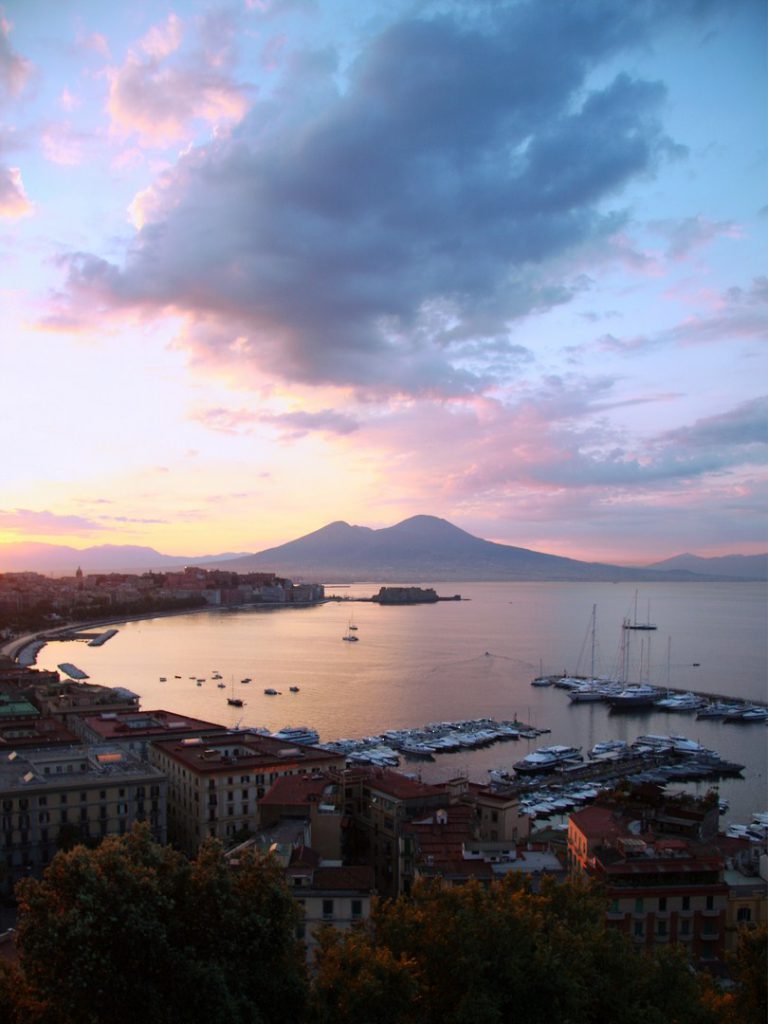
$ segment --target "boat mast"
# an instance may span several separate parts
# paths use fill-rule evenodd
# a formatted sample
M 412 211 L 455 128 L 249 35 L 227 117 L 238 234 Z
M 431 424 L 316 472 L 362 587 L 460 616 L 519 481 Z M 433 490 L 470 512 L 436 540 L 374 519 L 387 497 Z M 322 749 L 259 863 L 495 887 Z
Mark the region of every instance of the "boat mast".
M 596 632 L 596 604 L 593 604 L 592 613 L 591 645 L 591 662 L 590 679 L 594 681 L 595 675 L 595 654 Z

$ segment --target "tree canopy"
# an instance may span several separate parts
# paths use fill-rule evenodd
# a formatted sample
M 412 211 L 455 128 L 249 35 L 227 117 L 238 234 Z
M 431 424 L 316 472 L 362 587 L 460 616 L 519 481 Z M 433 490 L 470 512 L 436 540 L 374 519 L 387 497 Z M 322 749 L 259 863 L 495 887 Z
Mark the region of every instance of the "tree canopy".
M 486 887 L 475 883 L 454 887 L 434 882 L 417 885 L 410 896 L 375 903 L 370 919 L 346 932 L 323 928 L 311 972 L 306 971 L 304 946 L 296 941 L 296 909 L 277 862 L 257 855 L 241 856 L 233 869 L 216 840 L 206 841 L 195 861 L 152 841 L 144 824 L 125 837 L 108 838 L 93 850 L 81 845 L 58 853 L 42 879 L 19 882 L 18 966 L 0 963 L 0 1021 L 16 1024 L 256 1024 L 444 1024 L 606 1024 L 764 1024 L 766 1009 L 766 929 L 744 931 L 733 965 L 735 988 L 727 994 L 692 973 L 681 949 L 662 947 L 652 954 L 638 954 L 626 937 L 605 925 L 605 901 L 598 888 L 579 882 L 545 884 L 535 893 L 513 874 Z
M 268 859 L 245 856 L 235 872 L 226 864 L 221 845 L 212 840 L 205 843 L 196 861 L 190 862 L 179 853 L 151 841 L 147 828 L 139 825 L 127 837 L 106 839 L 95 851 L 80 846 L 57 855 L 42 880 L 24 880 L 17 888 L 20 910 L 17 941 L 26 994 L 35 1004 L 38 1019 L 48 1024 L 97 1024 L 101 1021 L 130 1024 L 137 1021 L 167 1024 L 184 1020 L 193 1024 L 266 1024 L 302 1015 L 306 989 L 303 952 L 295 941 L 294 905 L 278 866 Z

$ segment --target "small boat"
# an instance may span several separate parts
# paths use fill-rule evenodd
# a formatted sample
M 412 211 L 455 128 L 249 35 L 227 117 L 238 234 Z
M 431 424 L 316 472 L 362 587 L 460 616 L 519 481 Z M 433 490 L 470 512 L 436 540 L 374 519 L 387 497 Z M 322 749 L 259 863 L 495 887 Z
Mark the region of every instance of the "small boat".
M 202 680 L 197 680 L 196 685 L 199 687 L 203 686 L 202 685 Z
M 531 681 L 531 685 L 535 687 L 548 687 L 554 684 L 554 678 L 550 676 L 541 676 L 536 678 Z
M 341 639 L 348 642 L 358 642 L 360 638 L 355 635 L 349 633 Z
M 159 681 L 163 682 L 167 681 L 167 677 L 159 677 Z
M 216 684 L 218 688 L 225 688 L 225 684 L 222 682 L 220 682 Z
M 290 686 L 290 692 L 296 693 L 299 692 L 300 687 L 293 685 L 295 686 Z
M 234 698 L 230 697 L 231 698 L 227 698 L 227 703 L 232 706 L 238 707 L 242 707 L 244 703 L 242 699 L 238 698 Z
M 247 684 L 251 682 L 252 681 L 251 677 L 246 677 L 239 681 L 243 684 Z
M 279 691 L 273 688 L 268 688 L 264 689 L 264 694 L 272 696 L 273 695 L 278 695 Z
M 181 675 L 174 675 L 175 680 L 176 679 L 180 679 L 182 678 Z

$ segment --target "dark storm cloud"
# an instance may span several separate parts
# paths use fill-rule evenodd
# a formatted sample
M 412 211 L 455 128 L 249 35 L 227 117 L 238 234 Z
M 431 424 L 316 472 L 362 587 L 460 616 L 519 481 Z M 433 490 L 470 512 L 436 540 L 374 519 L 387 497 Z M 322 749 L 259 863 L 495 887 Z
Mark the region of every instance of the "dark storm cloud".
M 401 21 L 371 40 L 350 68 L 339 68 L 330 53 L 296 58 L 279 91 L 258 103 L 231 135 L 189 152 L 155 184 L 145 224 L 121 268 L 86 253 L 69 256 L 66 300 L 53 317 L 62 323 L 86 309 L 139 306 L 148 314 L 171 309 L 191 317 L 186 343 L 199 359 L 221 364 L 246 358 L 265 371 L 307 383 L 331 383 L 414 393 L 465 394 L 484 389 L 512 370 L 520 354 L 500 366 L 498 344 L 515 318 L 568 301 L 576 287 L 551 267 L 574 247 L 605 238 L 622 224 L 622 212 L 605 212 L 631 179 L 651 171 L 668 143 L 657 120 L 664 87 L 623 74 L 590 89 L 589 76 L 603 61 L 645 38 L 653 5 L 552 3 L 495 7 L 476 23 L 449 16 Z M 470 337 L 482 343 L 469 350 L 460 343 Z

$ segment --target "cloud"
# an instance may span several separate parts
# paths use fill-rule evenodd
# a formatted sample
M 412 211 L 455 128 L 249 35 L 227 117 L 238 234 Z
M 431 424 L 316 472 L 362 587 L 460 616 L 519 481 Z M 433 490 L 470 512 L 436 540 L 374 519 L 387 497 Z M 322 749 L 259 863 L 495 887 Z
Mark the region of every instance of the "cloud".
M 317 432 L 332 435 L 347 435 L 359 429 L 360 424 L 350 415 L 327 409 L 314 412 L 300 410 L 284 413 L 254 413 L 247 410 L 212 408 L 199 413 L 195 419 L 210 429 L 229 434 L 252 433 L 260 424 L 278 428 L 283 435 L 292 439 L 297 439 L 310 433 Z
M 148 317 L 170 310 L 188 316 L 182 340 L 198 362 L 242 367 L 249 363 L 285 379 L 314 384 L 339 384 L 382 393 L 469 395 L 515 377 L 525 352 L 501 348 L 517 318 L 567 302 L 579 287 L 559 265 L 579 246 L 600 245 L 618 234 L 625 216 L 614 205 L 629 181 L 652 172 L 667 148 L 659 120 L 664 88 L 620 73 L 599 86 L 589 84 L 595 68 L 646 38 L 651 26 L 632 6 L 528 3 L 486 10 L 475 20 L 448 16 L 398 21 L 367 42 L 357 59 L 342 68 L 333 53 L 293 54 L 273 95 L 263 97 L 230 133 L 187 152 L 135 202 L 134 215 L 140 229 L 122 267 L 83 253 L 69 256 L 67 291 L 72 316 L 93 308 L 137 307 Z M 119 125 L 163 139 L 180 131 L 188 117 L 206 111 L 205 68 L 194 74 L 136 50 L 112 80 L 111 108 Z
M 46 127 L 41 135 L 40 142 L 45 157 L 53 163 L 64 166 L 75 166 L 83 162 L 84 156 L 84 145 L 87 137 L 82 133 L 78 132 L 67 122 L 53 122 Z
M 738 238 L 742 237 L 742 231 L 736 223 L 723 221 L 719 222 L 713 221 L 699 215 L 678 220 L 653 221 L 648 227 L 662 235 L 668 240 L 668 257 L 674 260 L 682 260 L 694 249 L 705 245 L 720 236 Z
M 11 219 L 17 219 L 31 214 L 35 208 L 28 198 L 25 191 L 19 167 L 8 167 L 0 164 L 0 217 Z
M 5 100 L 15 97 L 23 88 L 32 70 L 32 65 L 28 60 L 15 52 L 12 47 L 9 39 L 12 26 L 5 18 L 0 10 L 0 100 Z
M 716 296 L 712 304 L 712 312 L 708 315 L 692 315 L 670 328 L 652 335 L 638 335 L 623 338 L 610 334 L 602 335 L 595 343 L 598 349 L 629 354 L 655 348 L 673 346 L 691 346 L 733 341 L 737 339 L 745 341 L 764 341 L 768 339 L 768 277 L 758 276 L 747 289 L 735 286 Z
M 667 432 L 661 435 L 661 443 L 687 449 L 707 448 L 711 450 L 752 448 L 763 453 L 763 461 L 768 450 L 768 396 L 762 396 L 742 403 L 728 412 L 700 419 L 691 425 Z
M 47 511 L 37 511 L 25 509 L 16 509 L 12 510 L 0 510 L 0 529 L 15 532 L 32 535 L 78 534 L 84 531 L 98 531 L 104 529 L 103 525 L 95 520 L 75 515 L 62 515 Z
M 183 29 L 181 20 L 171 13 L 165 23 L 153 27 L 143 38 L 136 49 L 130 50 L 122 66 L 110 70 L 108 109 L 112 119 L 113 130 L 127 134 L 137 134 L 145 145 L 162 146 L 185 137 L 191 122 L 198 120 L 215 123 L 237 120 L 243 116 L 247 107 L 246 91 L 232 81 L 227 72 L 227 56 L 221 17 L 215 23 L 219 31 L 208 31 L 211 19 L 202 26 L 203 46 L 189 53 L 181 52 Z

